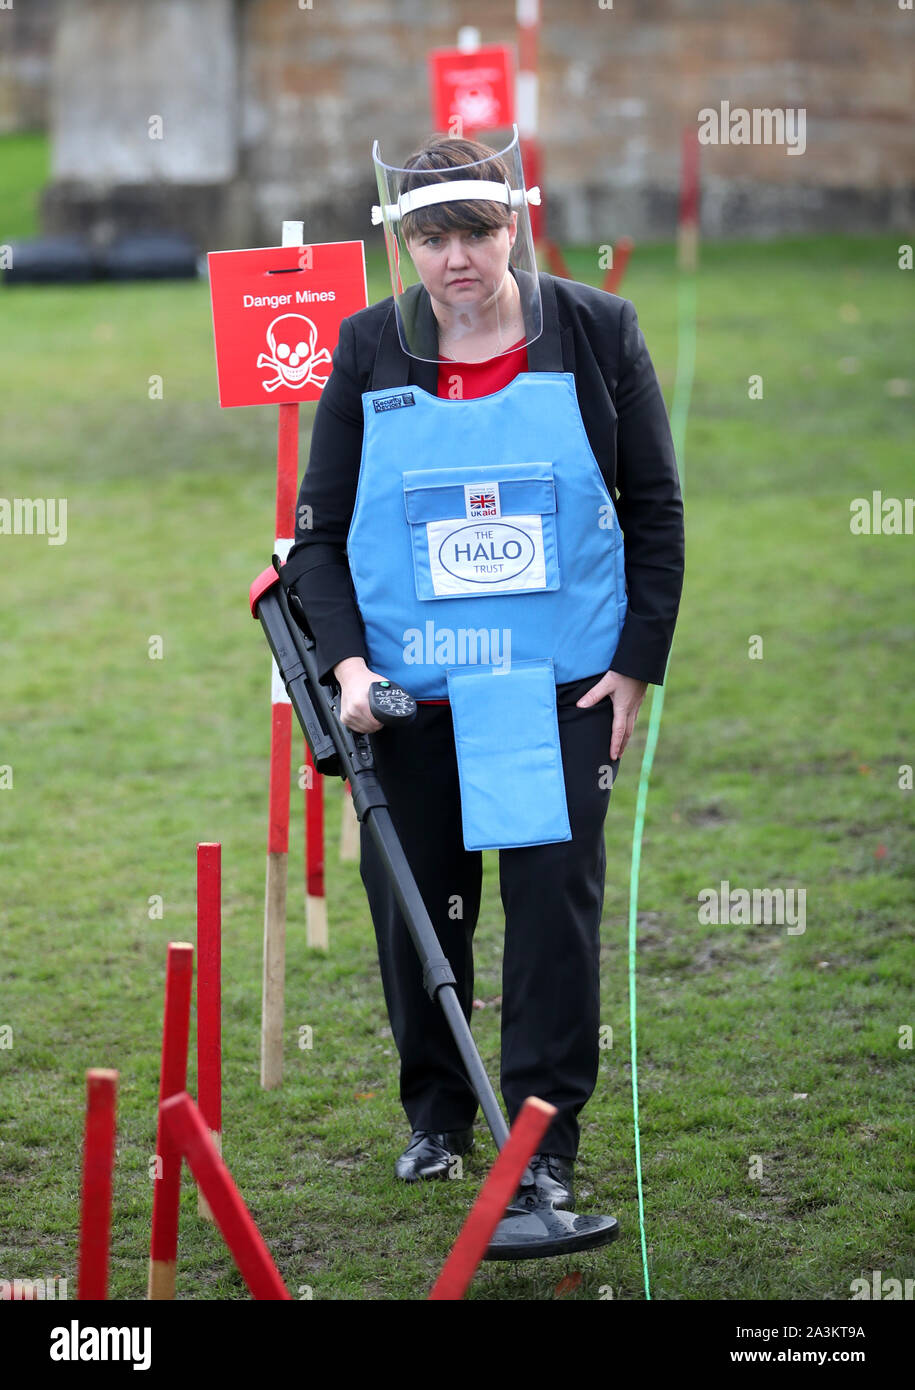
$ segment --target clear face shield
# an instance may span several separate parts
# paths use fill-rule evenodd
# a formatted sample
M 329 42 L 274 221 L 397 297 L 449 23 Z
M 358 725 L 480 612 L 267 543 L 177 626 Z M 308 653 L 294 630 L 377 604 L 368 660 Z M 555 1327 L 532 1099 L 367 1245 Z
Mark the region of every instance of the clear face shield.
M 511 144 L 494 156 L 471 163 L 445 167 L 403 169 L 383 163 L 376 140 L 373 157 L 381 203 L 372 210 L 373 223 L 383 224 L 401 347 L 409 356 L 426 361 L 484 362 L 529 344 L 541 335 L 543 326 L 540 285 L 527 203 L 540 204 L 540 189 L 525 190 L 517 129 L 515 125 Z M 443 162 L 434 154 L 419 159 L 420 164 Z

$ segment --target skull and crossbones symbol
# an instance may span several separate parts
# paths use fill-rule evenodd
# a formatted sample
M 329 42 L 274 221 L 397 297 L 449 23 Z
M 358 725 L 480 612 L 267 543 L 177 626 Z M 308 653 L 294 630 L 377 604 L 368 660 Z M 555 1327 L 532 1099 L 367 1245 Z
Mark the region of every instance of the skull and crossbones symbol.
M 260 352 L 256 367 L 272 367 L 276 374 L 274 378 L 262 382 L 264 389 L 270 393 L 283 385 L 299 388 L 312 383 L 323 389 L 330 372 L 319 373 L 316 369 L 332 362 L 330 354 L 323 348 L 316 354 L 317 328 L 311 320 L 300 314 L 285 314 L 277 317 L 269 325 L 266 334 L 269 352 Z
M 490 84 L 482 82 L 456 88 L 454 95 L 454 108 L 469 127 L 480 128 L 490 127 L 498 123 L 500 108 Z

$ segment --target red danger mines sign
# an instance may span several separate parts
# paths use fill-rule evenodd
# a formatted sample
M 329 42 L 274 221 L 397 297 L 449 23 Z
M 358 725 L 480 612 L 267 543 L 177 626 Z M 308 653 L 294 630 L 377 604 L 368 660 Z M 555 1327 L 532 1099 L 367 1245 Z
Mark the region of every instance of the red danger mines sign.
M 513 49 L 507 45 L 486 45 L 468 53 L 458 50 L 432 50 L 428 56 L 429 74 L 434 125 L 440 131 L 448 131 L 452 117 L 460 116 L 464 136 L 475 130 L 499 129 L 513 125 L 515 119 L 513 96 Z
M 211 252 L 208 260 L 217 366 L 219 404 L 223 407 L 317 401 L 331 370 L 331 358 L 343 319 L 368 305 L 363 241 Z

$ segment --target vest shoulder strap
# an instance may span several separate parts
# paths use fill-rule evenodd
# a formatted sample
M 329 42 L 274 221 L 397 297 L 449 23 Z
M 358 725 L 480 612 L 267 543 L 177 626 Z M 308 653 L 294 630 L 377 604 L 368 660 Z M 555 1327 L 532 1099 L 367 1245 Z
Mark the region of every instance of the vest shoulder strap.
M 410 370 L 410 360 L 401 347 L 397 328 L 395 307 L 392 302 L 390 311 L 385 320 L 377 348 L 370 382 L 367 389 L 371 391 L 398 388 L 408 385 Z

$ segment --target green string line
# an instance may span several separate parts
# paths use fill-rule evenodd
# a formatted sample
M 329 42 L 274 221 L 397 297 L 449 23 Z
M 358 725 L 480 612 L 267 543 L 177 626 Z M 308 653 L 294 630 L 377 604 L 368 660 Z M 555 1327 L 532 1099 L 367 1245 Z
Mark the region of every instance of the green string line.
M 630 878 L 628 957 L 631 1074 L 640 1236 L 646 1300 L 651 1300 L 647 1257 L 641 1163 L 638 1094 L 635 966 L 639 876 L 642 840 L 649 781 L 657 744 L 670 661 L 668 656 L 664 685 L 653 687 L 649 723 L 638 783 Z M 681 487 L 685 485 L 685 436 L 694 376 L 696 339 L 696 276 L 694 272 L 680 272 L 677 291 L 677 363 L 673 404 L 671 412 L 671 428 Z

